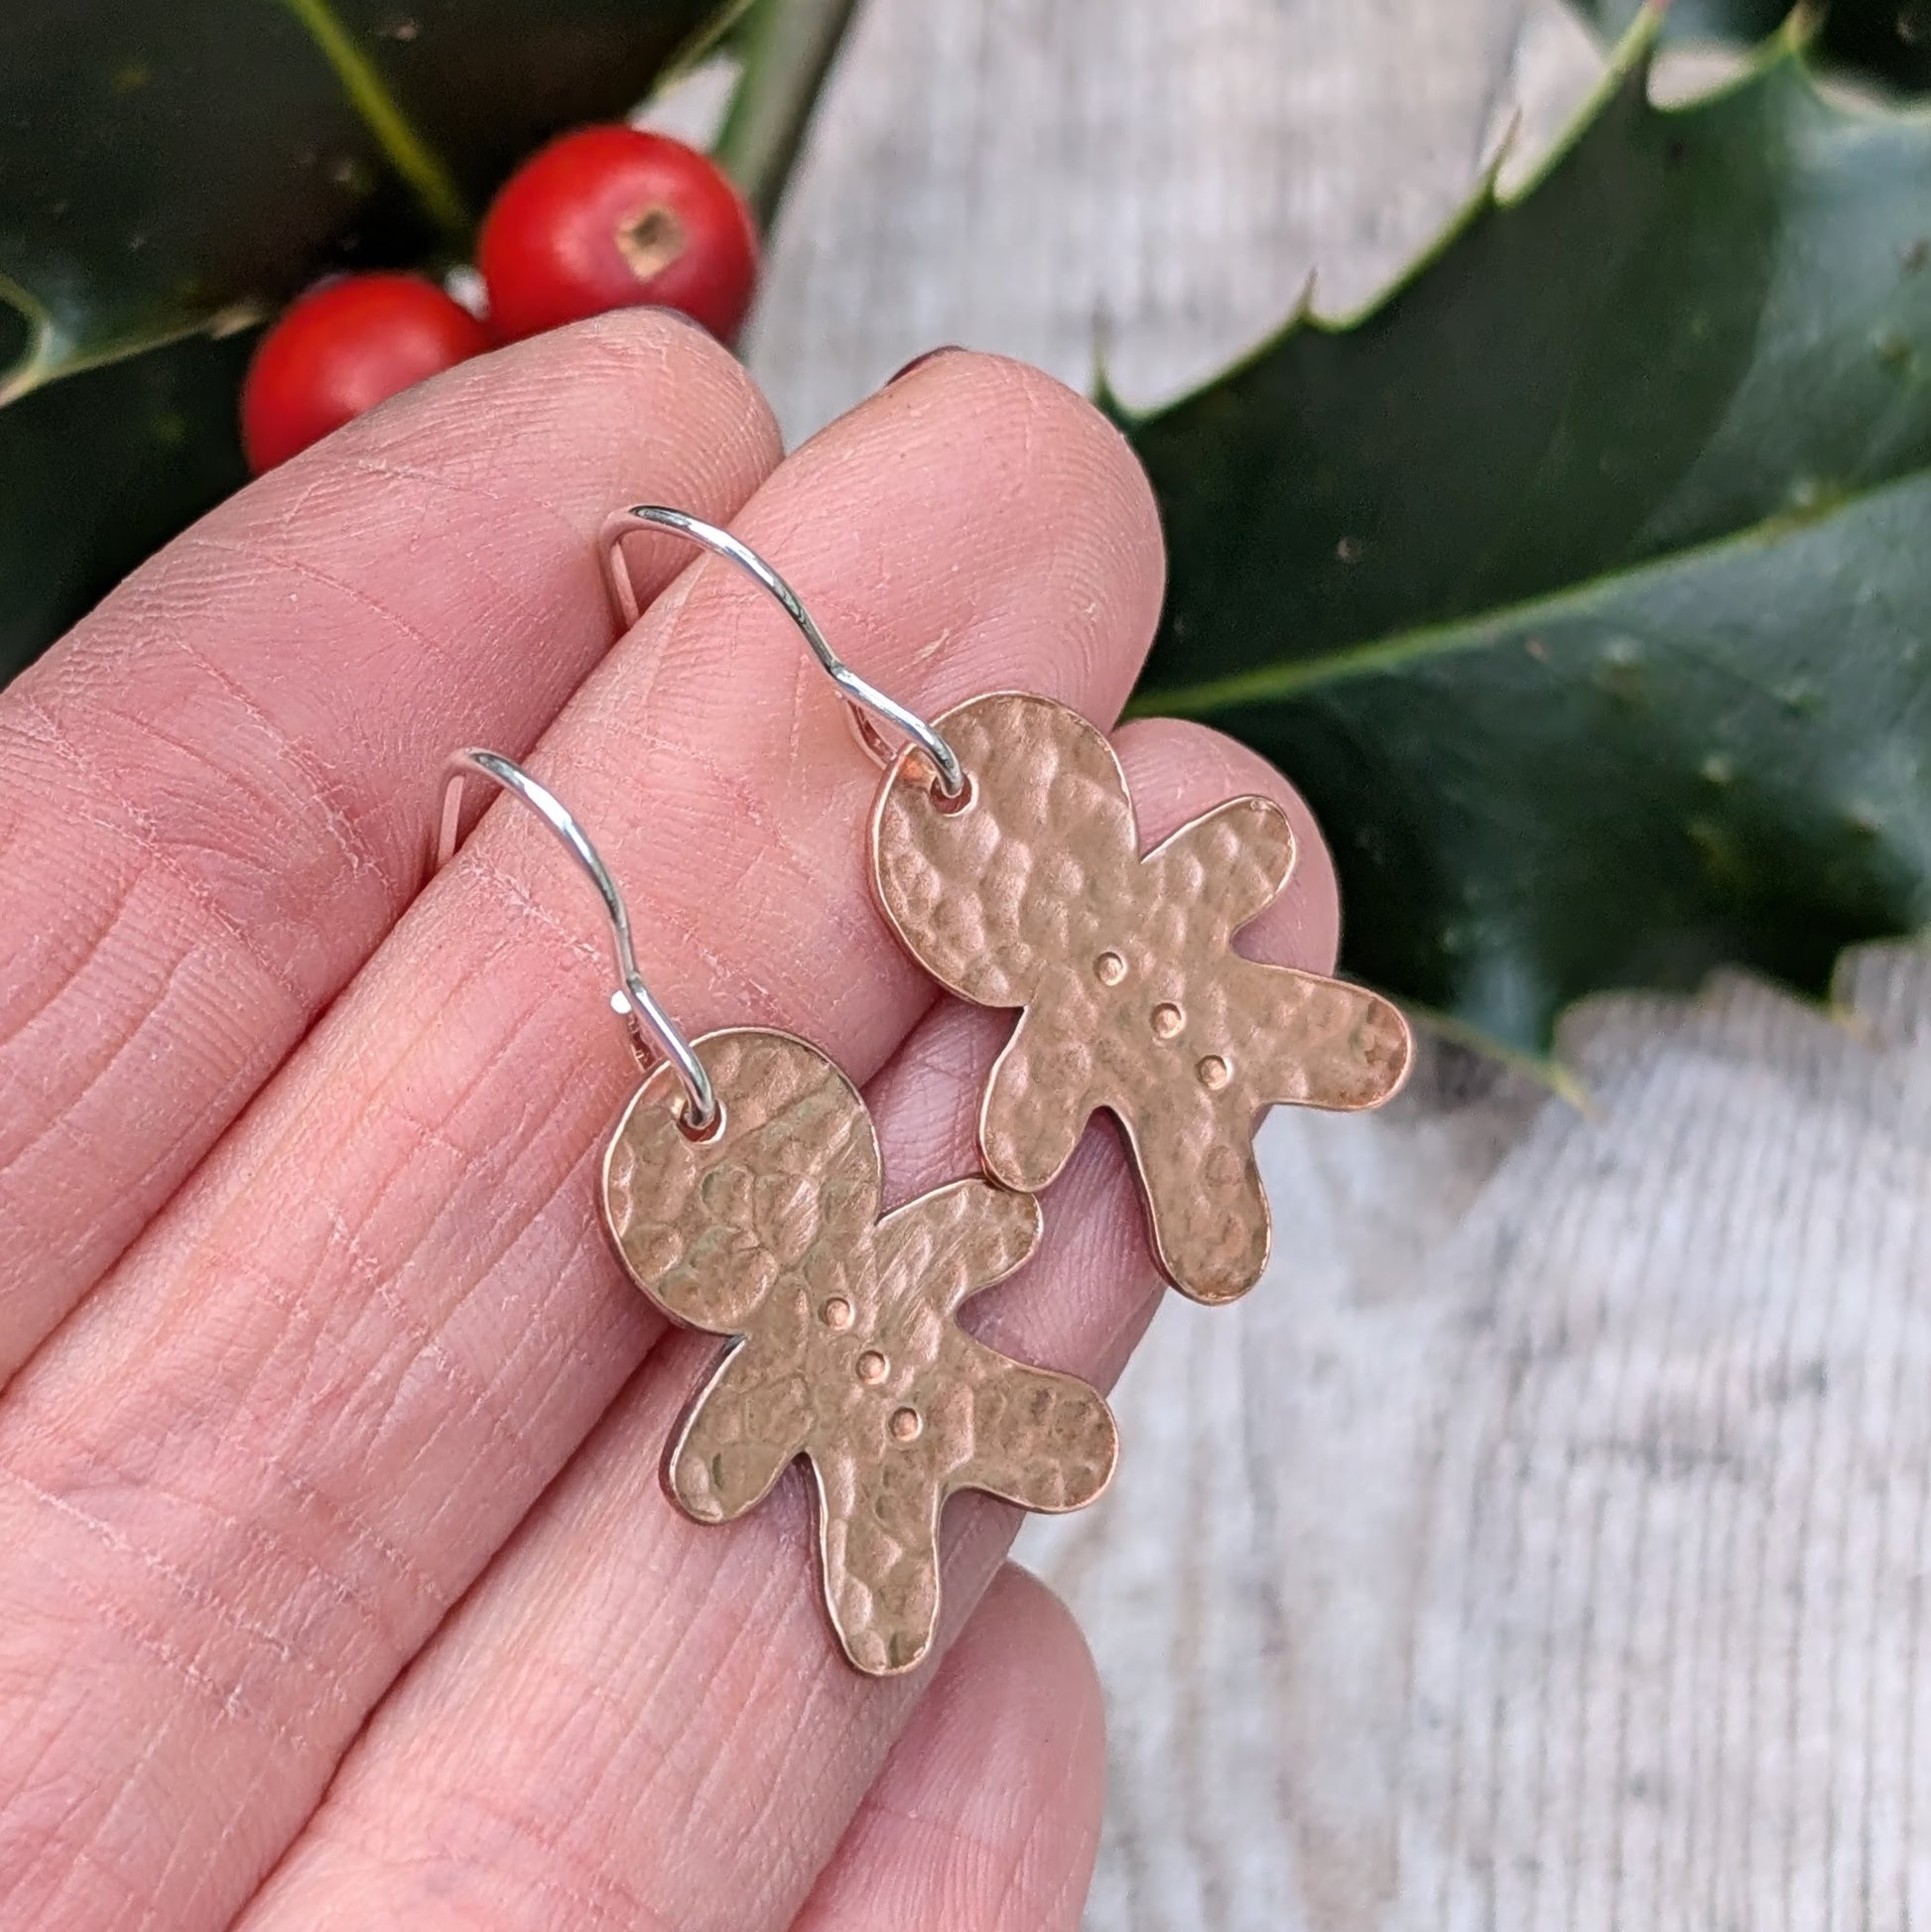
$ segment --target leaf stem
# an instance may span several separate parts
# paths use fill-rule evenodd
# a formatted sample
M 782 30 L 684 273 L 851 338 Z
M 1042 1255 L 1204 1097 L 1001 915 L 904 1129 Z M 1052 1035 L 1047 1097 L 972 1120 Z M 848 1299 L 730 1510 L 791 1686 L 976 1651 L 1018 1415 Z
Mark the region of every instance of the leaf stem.
M 335 73 L 347 97 L 398 174 L 409 184 L 419 200 L 451 242 L 465 246 L 473 223 L 461 193 L 436 154 L 411 123 L 383 77 L 324 0 L 280 0 L 307 31 Z
M 814 106 L 856 7 L 856 0 L 753 0 L 731 32 L 741 64 L 740 75 L 713 148 L 713 156 L 743 193 L 762 230 L 768 232 L 788 186 Z

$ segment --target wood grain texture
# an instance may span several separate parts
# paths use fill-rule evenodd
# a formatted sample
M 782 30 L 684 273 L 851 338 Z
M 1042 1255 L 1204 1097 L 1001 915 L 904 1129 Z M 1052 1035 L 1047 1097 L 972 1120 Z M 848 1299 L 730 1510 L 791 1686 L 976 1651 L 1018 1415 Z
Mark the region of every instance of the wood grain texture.
M 1406 1928 L 1901 1928 L 1931 1924 L 1931 1674 L 1922 1668 L 1931 1603 L 1931 957 L 1900 947 L 1859 958 L 1838 1019 L 1736 979 L 1699 1001 L 1603 1000 L 1573 1021 L 1565 1046 L 1591 1089 L 1584 1110 L 1438 1047 L 1385 1114 L 1353 1119 L 1276 1114 L 1261 1140 L 1285 1261 L 1236 1308 L 1205 1311 L 1171 1298 L 1118 1393 L 1124 1457 L 1112 1493 L 1085 1518 L 1031 1527 L 1022 1548 L 1076 1606 L 1097 1652 L 1112 1708 L 1110 1815 L 1089 1923 L 1094 1932 L 1406 1932 Z M 1345 312 L 1392 272 L 1454 206 L 1518 108 L 1524 168 L 1591 75 L 1586 42 L 1548 0 L 872 0 L 780 242 L 753 358 L 794 432 L 811 428 L 934 340 L 1006 348 L 1081 382 L 1101 328 L 1116 383 L 1138 401 L 1188 385 L 1277 322 L 1317 263 L 1322 309 Z
M 804 435 L 874 388 L 910 357 L 942 341 L 1012 352 L 1086 388 L 1101 344 L 1114 386 L 1131 402 L 1151 402 L 1205 377 L 1279 324 L 1317 270 L 1319 307 L 1332 314 L 1357 307 L 1428 240 L 1463 199 L 1517 104 L 1523 51 L 1535 67 L 1534 126 L 1546 120 L 1545 102 L 1575 97 L 1587 41 L 1543 0 L 867 0 L 834 75 L 780 224 L 747 350 L 791 437 Z M 1539 31 L 1522 36 L 1532 6 Z
M 1469 1071 L 1439 1054 L 1387 1119 L 1335 1122 L 1276 1115 L 1263 1154 L 1294 1260 L 1232 1311 L 1167 1310 L 1117 1397 L 1126 1448 L 1115 1495 L 1092 1522 L 1030 1544 L 1030 1556 L 1080 1610 L 1112 1690 L 1112 1807 L 1094 1927 L 1898 1927 L 1931 1916 L 1931 1860 L 1918 1816 L 1931 1776 L 1925 1567 L 1931 1548 L 1931 958 L 1897 949 L 1857 963 L 1851 1016 L 1838 1022 L 1749 982 L 1728 981 L 1702 1003 L 1604 1001 L 1567 1036 L 1593 1096 L 1588 1111 L 1496 1084 L 1478 1102 L 1443 1088 Z M 1199 1509 L 1211 1472 L 1244 1472 L 1237 1511 Z M 1415 1212 L 1390 1230 L 1384 1204 L 1398 1194 Z M 1177 1580 L 1158 1570 L 1168 1544 L 1185 1552 Z

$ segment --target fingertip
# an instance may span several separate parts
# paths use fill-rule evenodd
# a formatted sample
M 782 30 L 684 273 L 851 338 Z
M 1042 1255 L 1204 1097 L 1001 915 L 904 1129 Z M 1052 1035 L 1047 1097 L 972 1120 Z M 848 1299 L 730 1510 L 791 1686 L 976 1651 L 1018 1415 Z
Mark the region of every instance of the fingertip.
M 1098 1673 L 1082 1627 L 1071 1610 L 1050 1586 L 1024 1566 L 1008 1560 L 995 1575 L 959 1643 L 969 1641 L 1000 1656 L 1004 1670 L 1017 1677 L 1063 1674 L 1068 1689 L 1084 1699 L 1090 1695 L 1096 1713 L 1100 1691 Z
M 658 471 L 661 451 L 674 448 L 686 472 L 682 486 L 710 501 L 741 502 L 782 458 L 782 437 L 770 404 L 742 364 L 708 332 L 673 313 L 653 308 L 614 311 L 490 351 L 393 399 L 340 432 L 346 453 L 427 455 L 437 466 L 493 473 L 519 450 L 548 451 L 554 467 L 599 468 L 620 497 L 626 477 L 641 485 Z M 613 495 L 601 509 L 618 507 Z
M 1103 1707 L 1099 1679 L 1080 1628 L 1059 1599 L 1030 1573 L 1008 1562 L 1000 1569 L 942 1664 L 795 1927 L 795 1932 L 871 1932 L 909 1924 L 968 1928 L 1022 1925 L 1044 1932 L 1075 1932 L 1096 1856 L 1104 1792 Z
M 1331 852 L 1308 803 L 1269 761 L 1237 740 L 1191 720 L 1154 717 L 1131 721 L 1114 735 L 1115 747 L 1127 772 L 1139 818 L 1143 844 L 1150 845 L 1225 799 L 1251 794 L 1270 799 L 1284 810 L 1295 838 L 1295 860 L 1285 891 L 1243 931 L 1238 950 L 1253 957 L 1324 973 L 1333 972 L 1338 959 L 1341 924 L 1339 881 Z
M 1073 1814 L 1091 1804 L 1095 1832 L 1104 1773 L 1103 1695 L 1098 1672 L 1083 1630 L 1070 1609 L 1046 1583 L 1017 1563 L 1003 1563 L 950 1652 L 934 1693 L 968 1702 L 977 1716 L 961 1743 L 977 1735 L 969 1755 L 978 1762 L 989 1739 L 998 1738 L 1039 1788 L 1064 1791 Z
M 1073 1612 L 1046 1583 L 1010 1560 L 1002 1565 L 949 1655 L 935 1694 L 971 1704 L 976 1719 L 956 1732 L 961 1750 L 960 1778 L 974 1777 L 983 1786 L 1002 1784 L 1018 1802 L 1007 1816 L 1037 1821 L 1021 1863 L 1035 1898 L 1072 1900 L 1074 1923 L 1091 1877 L 1102 1820 L 1105 1778 L 1104 1701 L 1101 1680 L 1086 1636 Z
M 1090 399 L 1043 371 L 1013 358 L 971 349 L 950 348 L 916 361 L 843 421 L 841 441 L 857 423 L 893 451 L 910 487 L 913 461 L 922 459 L 953 471 L 969 456 L 982 495 L 1027 503 L 1038 523 L 1081 534 L 1086 619 L 1063 628 L 1061 653 L 1029 677 L 1028 685 L 1107 722 L 1117 715 L 1153 638 L 1165 590 L 1164 539 L 1150 480 L 1122 433 Z

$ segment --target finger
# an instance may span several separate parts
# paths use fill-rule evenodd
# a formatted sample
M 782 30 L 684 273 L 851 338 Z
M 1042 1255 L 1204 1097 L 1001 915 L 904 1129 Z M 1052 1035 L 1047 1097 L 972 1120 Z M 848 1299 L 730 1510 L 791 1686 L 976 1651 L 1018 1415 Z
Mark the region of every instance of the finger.
M 366 1734 L 281 1876 L 276 1927 L 321 1916 L 329 1872 L 350 1868 L 389 1916 L 402 1904 L 370 1892 L 379 1869 L 500 1857 L 504 1838 L 523 1848 L 565 1847 L 573 1883 L 604 1890 L 679 1928 L 760 1932 L 789 1923 L 913 1709 L 930 1671 L 881 1682 L 852 1673 L 829 1632 L 814 1577 L 808 1486 L 795 1469 L 762 1506 L 723 1528 L 690 1522 L 660 1492 L 661 1449 L 718 1347 L 711 1337 L 683 1335 L 655 1351 L 586 1452 L 547 1495 L 501 1563 L 479 1584 Z M 967 1325 L 1006 1354 L 1108 1381 L 1158 1296 L 1138 1197 L 1113 1135 L 1093 1132 L 1046 1200 L 1046 1239 L 1031 1265 L 969 1307 Z M 934 1186 L 970 1167 L 975 1102 L 998 1031 L 977 1011 L 951 1004 L 932 1014 L 871 1090 L 893 1193 Z M 1198 726 L 1173 723 L 1122 732 L 1121 748 L 1152 837 L 1237 788 L 1276 796 L 1319 842 L 1297 800 L 1253 755 Z M 967 1495 L 947 1510 L 946 1630 L 955 1628 L 999 1563 L 1017 1518 L 1011 1508 Z M 1315 967 L 1335 920 L 1331 905 L 1278 908 L 1249 930 L 1283 963 Z M 1332 873 L 1313 863 L 1288 895 L 1332 898 Z M 589 1684 L 597 1685 L 594 1745 L 572 1725 Z
M 949 1932 L 1005 1926 L 1040 1932 L 1077 1925 L 1097 1842 L 1104 1777 L 1101 1696 L 1090 1653 L 1065 1606 L 1025 1571 L 1006 1565 L 913 1713 L 797 1920 L 798 1932 L 865 1932 L 865 1928 L 943 1927 Z M 660 1915 L 648 1887 L 607 1869 L 600 1844 L 579 1842 L 568 1819 L 547 1840 L 531 1840 L 518 1817 L 494 1823 L 483 1800 L 465 1821 L 440 1814 L 438 1826 L 457 1828 L 446 1842 L 423 1833 L 405 1795 L 374 1838 L 337 1842 L 322 1832 L 307 1838 L 242 1917 L 236 1932 L 276 1932 L 319 1925 L 406 1923 L 420 1932 L 446 1927 L 577 1927 L 602 1923 L 683 1924 Z M 549 1665 L 557 1722 L 575 1733 L 574 1750 L 605 1753 L 622 1719 L 600 1674 L 579 1681 L 578 1660 L 559 1652 Z M 524 1735 L 508 1741 L 501 1781 L 521 1780 L 520 1745 L 542 1743 Z
M 1 697 L 0 928 L 8 933 L 9 970 L 0 977 L 0 1385 L 165 1201 L 389 928 L 422 879 L 424 775 L 453 744 L 480 737 L 516 752 L 533 740 L 610 641 L 588 546 L 616 497 L 645 490 L 729 516 L 778 458 L 770 412 L 737 365 L 697 328 L 635 314 L 487 357 L 407 395 L 247 489 L 162 553 Z
M 609 967 L 589 898 L 532 817 L 498 815 L 382 949 L 196 1180 L 14 1384 L 0 1426 L 0 1884 L 46 1919 L 52 1902 L 114 1924 L 132 1896 L 177 1925 L 227 1911 L 308 1810 L 369 1706 L 580 1441 L 657 1332 L 607 1250 L 595 1211 L 595 1153 L 631 1082 L 606 1003 Z M 655 988 L 694 1031 L 726 1018 L 801 1027 L 862 1079 L 932 998 L 868 903 L 863 825 L 876 780 L 789 626 L 739 574 L 708 561 L 668 591 L 590 679 L 546 737 L 539 759 L 626 884 Z M 1161 583 L 1156 522 L 1144 479 L 1113 430 L 1072 392 L 1015 366 L 956 356 L 925 367 L 787 460 L 738 521 L 742 534 L 783 565 L 850 657 L 890 690 L 933 708 L 993 681 L 1031 683 L 1104 715 L 1122 700 L 1151 631 Z M 87 1855 L 101 1833 L 132 1836 L 107 1879 Z M 81 1757 L 130 1765 L 123 1787 L 87 1785 Z
M 1078 1625 L 1053 1593 L 1023 1570 L 1009 1563 L 1001 1568 L 911 1717 L 795 1923 L 793 1932 L 903 1932 L 906 1927 L 943 1927 L 952 1932 L 1071 1932 L 1079 1925 L 1097 1847 L 1104 1779 L 1103 1717 L 1098 1679 Z

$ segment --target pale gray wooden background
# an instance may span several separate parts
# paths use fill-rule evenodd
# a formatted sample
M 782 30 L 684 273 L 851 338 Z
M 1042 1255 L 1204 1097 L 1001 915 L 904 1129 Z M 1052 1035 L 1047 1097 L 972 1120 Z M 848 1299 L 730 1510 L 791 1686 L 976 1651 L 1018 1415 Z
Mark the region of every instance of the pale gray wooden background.
M 1028 1529 L 1022 1551 L 1077 1607 L 1105 1675 L 1112 1733 L 1108 1826 L 1089 1923 L 1097 1932 L 1438 1928 L 1895 1928 L 1931 1923 L 1931 1672 L 1921 1669 L 1931 1546 L 1931 961 L 1898 948 L 1857 962 L 1835 1018 L 1738 978 L 1698 1002 L 1608 1000 L 1574 1018 L 1564 1046 L 1591 1094 L 1586 1109 L 1438 1049 L 1397 1108 L 1369 1121 L 1277 1115 L 1264 1138 L 1284 1256 L 1271 1279 L 1229 1312 L 1170 1302 L 1117 1396 L 1127 1456 L 1112 1495 L 1086 1516 Z M 1081 383 L 1100 331 L 1116 385 L 1135 402 L 1183 388 L 1267 330 L 1318 267 L 1319 308 L 1353 309 L 1442 223 L 1515 115 L 1526 160 L 1597 71 L 1594 51 L 1552 0 L 871 0 L 830 97 L 778 246 L 751 357 L 793 434 L 807 432 L 940 339 L 1014 351 Z

